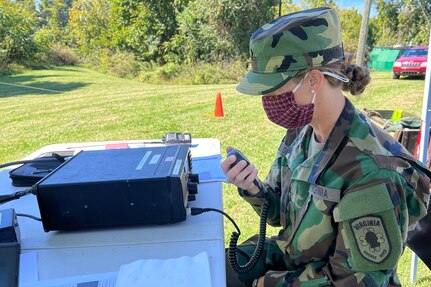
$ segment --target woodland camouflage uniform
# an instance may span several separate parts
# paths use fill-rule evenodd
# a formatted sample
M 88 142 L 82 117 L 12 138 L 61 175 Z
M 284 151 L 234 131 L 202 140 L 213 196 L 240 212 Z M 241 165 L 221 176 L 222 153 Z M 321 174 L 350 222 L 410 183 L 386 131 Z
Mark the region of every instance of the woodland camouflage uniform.
M 264 183 L 269 190 L 272 203 L 269 211 L 268 222 L 272 225 L 283 226 L 279 236 L 268 241 L 265 259 L 249 274 L 240 275 L 239 279 L 244 279 L 249 283 L 253 280 L 247 276 L 256 277 L 265 275 L 264 286 L 387 286 L 404 248 L 408 230 L 414 227 L 415 223 L 426 214 L 429 196 L 429 171 L 416 160 L 391 136 L 372 124 L 346 99 L 346 105 L 332 132 L 320 152 L 309 158 L 307 153 L 312 131 L 310 126 L 305 127 L 289 148 L 283 142 L 278 152 L 277 157 Z M 260 215 L 260 208 L 263 203 L 262 193 L 252 197 L 240 189 L 240 193 Z M 245 253 L 253 252 L 254 246 L 245 247 Z
M 407 233 L 427 212 L 429 197 L 430 171 L 412 156 L 393 137 L 374 125 L 346 99 L 346 104 L 334 128 L 325 142 L 322 150 L 313 155 L 308 154 L 310 141 L 313 131 L 311 126 L 304 127 L 292 144 L 284 139 L 278 151 L 277 156 L 264 183 L 268 190 L 271 201 L 268 218 L 268 224 L 283 227 L 278 236 L 267 240 L 264 253 L 256 267 L 249 272 L 237 275 L 227 263 L 227 286 L 248 286 L 255 279 L 265 275 L 265 286 L 385 286 L 397 284 L 395 269 L 406 244 Z M 298 56 L 305 46 L 297 45 L 296 56 L 287 56 L 282 62 L 284 66 L 283 85 L 300 70 L 318 65 L 324 65 L 338 58 L 341 41 L 336 34 L 327 31 L 329 25 L 339 26 L 335 11 L 324 8 L 295 13 L 293 22 L 276 20 L 256 32 L 271 34 L 266 40 L 276 47 L 285 35 L 302 39 L 285 41 L 289 52 L 296 49 L 292 42 L 308 41 L 307 34 L 308 29 L 318 29 L 320 35 L 314 46 L 324 40 L 322 35 L 330 35 L 323 52 L 311 53 L 307 51 Z M 260 63 L 259 59 L 255 59 L 256 70 L 251 71 L 237 89 L 246 94 L 264 94 L 274 90 L 273 82 L 265 82 L 266 78 L 277 70 L 269 59 L 271 55 L 266 55 L 268 64 Z M 253 252 L 256 238 L 252 238 L 237 248 L 239 264 L 244 264 Z M 264 200 L 263 191 L 252 197 L 245 190 L 239 190 L 240 195 L 259 213 Z M 252 55 L 256 56 L 254 48 L 252 35 L 251 45 Z M 269 69 L 267 74 L 259 74 L 259 69 Z M 303 63 L 293 70 L 289 70 L 299 62 Z M 283 84 L 275 84 L 278 88 Z

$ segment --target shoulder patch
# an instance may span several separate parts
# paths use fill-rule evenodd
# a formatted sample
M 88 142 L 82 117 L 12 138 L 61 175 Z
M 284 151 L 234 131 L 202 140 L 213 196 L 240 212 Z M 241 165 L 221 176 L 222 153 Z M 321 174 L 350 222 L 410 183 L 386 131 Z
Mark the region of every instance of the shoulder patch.
M 375 263 L 379 263 L 386 259 L 391 252 L 391 249 L 384 221 L 382 217 L 378 216 L 365 216 L 360 218 L 350 221 L 350 225 L 353 231 L 356 244 L 359 251 L 362 256 L 366 259 L 370 261 Z
M 341 233 L 346 244 L 346 252 L 348 253 L 354 269 L 361 272 L 394 269 L 396 266 L 403 250 L 403 240 L 400 223 L 397 221 L 396 212 L 397 206 L 394 206 L 390 194 L 396 191 L 396 186 L 392 183 L 383 183 L 373 184 L 364 186 L 344 195 L 337 206 L 334 209 L 333 213 L 334 221 L 341 223 Z

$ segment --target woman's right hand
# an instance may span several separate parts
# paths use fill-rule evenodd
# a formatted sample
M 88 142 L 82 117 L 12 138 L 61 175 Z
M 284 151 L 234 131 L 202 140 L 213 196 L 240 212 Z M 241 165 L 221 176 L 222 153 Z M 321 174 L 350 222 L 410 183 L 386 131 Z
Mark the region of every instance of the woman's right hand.
M 223 171 L 226 176 L 229 183 L 233 184 L 239 188 L 246 190 L 249 194 L 254 195 L 260 192 L 258 188 L 253 182 L 257 177 L 258 171 L 254 165 L 250 163 L 247 167 L 246 165 L 246 161 L 242 160 L 232 167 L 231 166 L 236 160 L 236 155 L 231 155 L 222 162 L 221 166 Z M 226 152 L 232 151 L 232 147 L 228 146 L 226 149 Z

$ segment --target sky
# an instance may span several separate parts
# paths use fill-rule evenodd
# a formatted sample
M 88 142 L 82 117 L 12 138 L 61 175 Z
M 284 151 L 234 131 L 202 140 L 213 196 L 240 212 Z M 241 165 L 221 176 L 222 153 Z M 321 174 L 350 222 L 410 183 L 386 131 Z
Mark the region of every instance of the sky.
M 352 8 L 354 7 L 361 15 L 364 11 L 364 8 L 365 0 L 334 0 L 334 1 L 338 6 L 339 8 L 348 9 Z M 370 16 L 371 17 L 377 16 L 376 5 L 374 2 L 371 7 Z M 295 0 L 292 2 L 297 3 L 301 2 L 299 1 L 301 0 Z
M 338 0 L 333 1 L 341 8 L 344 8 L 349 9 L 353 7 L 355 7 L 358 11 L 358 12 L 362 14 L 364 10 L 364 6 L 365 2 L 364 0 L 346 0 L 342 1 Z M 376 5 L 373 3 L 371 6 L 370 18 L 376 15 Z

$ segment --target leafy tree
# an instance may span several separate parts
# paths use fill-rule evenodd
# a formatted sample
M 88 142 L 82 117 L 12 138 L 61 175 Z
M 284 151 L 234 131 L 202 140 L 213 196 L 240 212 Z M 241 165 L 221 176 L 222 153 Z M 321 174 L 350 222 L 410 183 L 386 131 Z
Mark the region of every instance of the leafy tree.
M 378 16 L 375 24 L 378 29 L 376 35 L 376 44 L 380 46 L 383 45 L 391 46 L 397 43 L 397 39 L 398 21 L 398 17 L 397 17 L 401 4 L 399 1 L 395 1 L 393 0 L 389 1 L 381 0 L 377 0 L 377 6 Z
M 11 1 L 20 4 L 20 9 L 23 9 L 32 14 L 35 12 L 35 1 L 33 0 L 14 0 L 16 1 Z
M 232 44 L 233 40 L 229 35 L 219 33 L 217 29 L 217 24 L 215 20 L 215 16 L 212 10 L 207 9 L 208 3 L 193 1 L 177 16 L 178 26 L 178 32 L 165 46 L 166 51 L 165 60 L 180 63 L 182 62 L 191 63 L 198 61 L 212 62 L 221 60 L 232 57 L 235 53 L 235 48 Z
M 343 45 L 346 52 L 354 53 L 357 50 L 358 44 L 362 17 L 356 9 L 342 9 L 338 11 L 340 19 L 340 23 L 342 32 Z
M 69 10 L 72 5 L 73 0 L 41 0 L 39 3 L 39 16 L 40 20 L 39 25 L 41 27 L 38 33 L 38 37 L 44 39 L 39 39 L 39 41 L 45 43 L 49 46 L 54 42 L 59 43 L 63 43 L 68 42 L 68 32 Z
M 338 8 L 338 7 L 333 0 L 301 0 L 300 2 L 303 9 L 308 9 L 322 7 L 330 7 L 335 9 Z
M 112 39 L 112 34 L 110 30 L 110 0 L 76 0 L 69 11 L 69 27 L 73 42 L 81 51 L 87 54 L 95 52 L 100 52 L 104 49 L 111 47 Z
M 225 38 L 232 37 L 233 42 L 232 44 L 238 47 L 238 55 L 248 57 L 249 40 L 251 35 L 256 29 L 274 18 L 276 14 L 276 8 L 273 0 L 262 0 L 258 1 L 252 0 L 218 0 L 215 6 L 216 8 L 214 12 L 215 17 L 214 20 L 218 32 Z
M 421 0 L 407 0 L 403 3 L 405 4 L 404 8 L 400 12 L 399 17 L 399 30 L 404 32 L 401 32 L 401 41 L 404 43 L 416 45 L 428 45 L 430 28 L 431 24 L 430 20 L 431 10 L 431 1 Z
M 424 45 L 428 44 L 429 33 L 430 29 L 431 1 L 429 0 L 407 0 L 403 1 L 393 0 L 376 0 L 378 15 L 376 19 L 372 21 L 371 25 L 373 26 L 372 30 L 375 44 L 379 46 L 386 46 L 401 45 L 405 46 L 410 45 Z
M 286 1 L 280 0 L 281 2 L 281 12 L 277 9 L 276 14 L 277 16 L 281 14 L 281 15 L 285 15 L 288 14 L 302 10 L 301 6 L 297 4 L 294 4 L 292 0 L 284 0 Z M 280 7 L 276 7 L 278 8 Z
M 163 52 L 163 44 L 171 40 L 175 33 L 177 28 L 176 15 L 177 11 L 181 11 L 183 7 L 189 1 L 164 0 L 166 1 L 150 0 L 113 0 L 112 5 L 111 18 L 113 22 L 114 44 L 121 50 L 132 52 L 139 58 L 143 60 L 155 60 L 160 59 Z
M 375 17 L 374 17 L 369 20 L 369 24 L 367 42 L 367 46 L 371 48 L 377 46 L 377 44 L 379 29 L 377 22 L 377 18 Z
M 177 16 L 178 22 L 178 32 L 165 47 L 168 52 L 167 59 L 179 62 L 184 61 L 191 62 L 196 61 L 221 61 L 230 60 L 238 57 L 243 59 L 249 57 L 248 47 L 249 39 L 252 33 L 260 26 L 274 18 L 276 9 L 272 0 L 263 0 L 259 1 L 251 0 L 199 0 L 195 1 L 190 1 L 188 6 Z
M 39 3 L 39 15 L 41 19 L 40 26 L 46 25 L 58 27 L 62 27 L 63 28 L 67 26 L 69 19 L 69 10 L 73 4 L 73 0 L 41 0 Z
M 33 55 L 37 52 L 37 46 L 33 36 L 37 25 L 35 14 L 28 10 L 28 3 L 24 2 L 19 2 L 15 3 L 9 0 L 0 0 L 0 70 L 6 65 L 14 61 L 21 62 L 31 59 Z
M 161 64 L 168 62 L 182 63 L 209 62 L 221 62 L 241 59 L 243 63 L 247 62 L 250 35 L 260 26 L 278 16 L 280 2 L 282 15 L 305 9 L 325 6 L 336 9 L 340 17 L 344 47 L 347 52 L 356 52 L 361 20 L 361 14 L 355 9 L 340 9 L 333 0 L 199 0 L 39 0 L 37 11 L 34 6 L 34 0 L 0 0 L 0 63 L 33 58 L 40 51 L 48 52 L 54 43 L 77 48 L 86 55 L 93 55 L 97 58 L 111 59 L 114 53 L 123 53 L 131 58 Z M 375 0 L 378 15 L 370 20 L 368 42 L 368 46 L 417 45 L 428 43 L 431 20 L 431 0 Z

